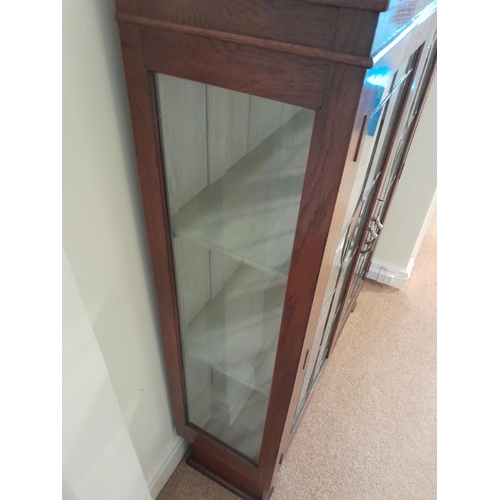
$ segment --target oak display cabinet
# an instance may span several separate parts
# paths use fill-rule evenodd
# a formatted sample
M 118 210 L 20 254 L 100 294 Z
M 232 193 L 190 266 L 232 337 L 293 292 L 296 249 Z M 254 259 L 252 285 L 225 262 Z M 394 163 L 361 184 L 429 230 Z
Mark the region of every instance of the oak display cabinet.
M 273 479 L 283 460 L 320 373 L 357 299 L 394 193 L 436 63 L 436 3 L 425 0 L 116 0 L 116 17 L 119 27 L 144 207 L 175 422 L 178 433 L 191 443 L 188 463 L 244 498 L 262 500 L 271 496 Z

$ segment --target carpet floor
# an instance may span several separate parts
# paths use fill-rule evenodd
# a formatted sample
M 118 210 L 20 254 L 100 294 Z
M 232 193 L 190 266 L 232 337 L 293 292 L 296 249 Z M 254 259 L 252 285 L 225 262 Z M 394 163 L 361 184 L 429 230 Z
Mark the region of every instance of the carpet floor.
M 436 498 L 436 270 L 437 221 L 435 216 L 422 243 L 411 277 L 404 292 L 367 280 L 359 297 L 355 311 L 351 315 L 318 383 L 294 440 L 276 478 L 272 500 L 359 499 L 401 500 L 408 499 L 428 500 Z M 235 500 L 235 496 L 182 462 L 160 494 L 157 500 Z

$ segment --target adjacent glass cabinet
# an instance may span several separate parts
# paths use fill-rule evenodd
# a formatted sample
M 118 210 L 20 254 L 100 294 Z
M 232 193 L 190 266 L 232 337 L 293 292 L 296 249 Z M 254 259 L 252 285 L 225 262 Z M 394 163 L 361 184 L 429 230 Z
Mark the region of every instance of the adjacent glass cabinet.
M 271 497 L 273 478 L 280 467 L 322 369 L 355 304 L 376 247 L 436 65 L 436 3 L 425 0 L 116 0 L 116 17 L 119 27 L 149 244 L 163 338 L 171 399 L 177 431 L 191 443 L 188 463 L 245 499 L 265 499 Z

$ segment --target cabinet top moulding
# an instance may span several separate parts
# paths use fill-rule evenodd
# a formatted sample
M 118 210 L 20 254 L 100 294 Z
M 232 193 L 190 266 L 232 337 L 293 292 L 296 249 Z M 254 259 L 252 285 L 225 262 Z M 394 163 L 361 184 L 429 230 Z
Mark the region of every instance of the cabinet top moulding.
M 116 0 L 116 20 L 120 23 L 137 26 L 149 32 L 165 31 L 286 53 L 330 63 L 336 63 L 368 69 L 372 68 L 379 53 L 390 45 L 394 45 L 418 18 L 426 18 L 436 7 L 434 0 L 275 0 L 270 3 L 265 0 L 151 0 L 140 2 L 133 0 Z M 352 29 L 346 29 L 346 15 L 354 24 L 350 27 L 355 31 L 372 30 L 377 26 L 377 36 L 371 43 L 358 48 L 350 44 Z
M 307 3 L 330 6 L 331 7 L 348 8 L 371 11 L 374 12 L 384 12 L 388 10 L 391 2 L 391 0 L 290 0 L 299 3 Z M 130 8 L 135 6 L 137 0 L 116 0 L 119 4 Z M 393 4 L 394 0 L 392 0 Z
M 117 13 L 115 17 L 117 21 L 155 29 L 165 30 L 220 40 L 222 41 L 235 43 L 274 50 L 326 61 L 361 67 L 369 69 L 373 66 L 372 58 L 368 57 L 358 56 L 312 47 L 271 40 L 224 32 L 193 26 L 145 18 L 140 16 Z

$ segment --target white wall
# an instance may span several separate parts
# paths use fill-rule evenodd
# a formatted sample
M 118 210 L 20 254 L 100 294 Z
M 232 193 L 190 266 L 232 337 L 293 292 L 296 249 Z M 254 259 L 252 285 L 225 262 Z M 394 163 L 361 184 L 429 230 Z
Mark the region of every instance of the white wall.
M 158 493 L 185 450 L 185 443 L 175 433 L 169 404 L 159 327 L 142 210 L 121 56 L 112 0 L 63 0 L 63 244 L 83 301 L 84 307 L 107 368 L 112 385 L 142 470 L 153 495 Z
M 62 431 L 63 447 L 62 460 L 63 464 L 62 491 L 64 500 L 152 500 L 149 492 L 125 423 L 122 416 L 108 373 L 66 255 L 63 250 L 62 286 L 63 298 L 62 339 L 63 416 L 63 427 Z
M 437 76 L 435 76 L 430 88 L 414 137 L 401 178 L 380 237 L 368 277 L 376 280 L 381 268 L 386 268 L 390 274 L 394 274 L 391 284 L 387 278 L 386 283 L 402 289 L 410 275 L 414 260 L 418 252 L 423 237 L 436 208 L 437 172 Z

